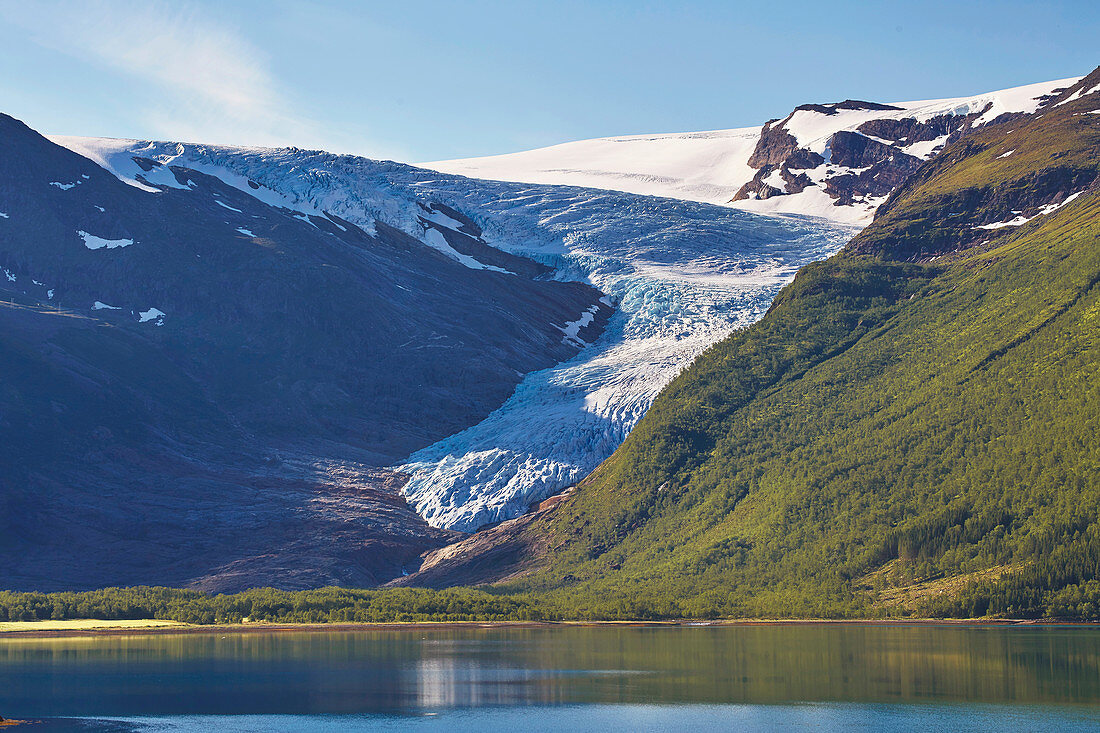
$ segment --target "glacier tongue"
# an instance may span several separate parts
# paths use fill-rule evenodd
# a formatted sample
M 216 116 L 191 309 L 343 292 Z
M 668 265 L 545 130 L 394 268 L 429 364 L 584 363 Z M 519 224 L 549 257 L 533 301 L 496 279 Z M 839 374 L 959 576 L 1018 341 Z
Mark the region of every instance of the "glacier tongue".
M 470 181 L 477 186 L 451 205 L 488 216 L 487 236 L 493 245 L 545 260 L 594 284 L 610 296 L 618 307 L 600 338 L 570 361 L 527 376 L 507 402 L 481 423 L 413 454 L 399 469 L 411 476 L 404 493 L 429 523 L 467 531 L 524 513 L 530 505 L 576 482 L 610 455 L 645 412 L 659 391 L 706 347 L 762 316 L 776 293 L 802 264 L 825 257 L 839 249 L 856 229 L 803 218 L 766 218 L 709 205 L 582 189 L 531 188 L 476 201 L 497 184 Z
M 297 149 L 240 148 L 131 141 L 53 138 L 79 152 L 94 148 L 96 161 L 125 180 L 131 156 L 138 155 L 212 175 L 263 201 L 318 217 L 331 212 L 371 232 L 377 219 L 423 241 L 425 202 L 440 202 L 476 220 L 488 244 L 556 267 L 556 278 L 588 281 L 608 295 L 617 308 L 600 337 L 567 363 L 527 375 L 507 402 L 480 423 L 413 454 L 398 468 L 412 477 L 404 489 L 410 502 L 433 525 L 467 530 L 523 514 L 530 505 L 574 483 L 610 455 L 644 413 L 660 390 L 706 347 L 762 316 L 776 293 L 802 265 L 835 253 L 857 228 L 806 217 L 767 217 L 709 204 L 595 189 L 475 180 L 389 162 Z M 574 322 L 558 325 L 566 338 L 585 324 L 580 312 Z

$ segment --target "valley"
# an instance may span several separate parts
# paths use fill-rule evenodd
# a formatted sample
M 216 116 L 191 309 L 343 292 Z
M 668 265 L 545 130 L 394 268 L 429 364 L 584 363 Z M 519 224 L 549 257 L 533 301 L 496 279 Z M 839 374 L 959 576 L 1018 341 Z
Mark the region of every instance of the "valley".
M 268 584 L 285 589 L 497 583 L 495 592 L 537 594 L 540 615 L 612 618 L 770 614 L 860 615 L 875 598 L 852 593 L 847 576 L 869 577 L 888 599 L 961 572 L 989 584 L 1015 576 L 985 572 L 984 561 L 1012 565 L 1012 550 L 981 551 L 966 561 L 925 554 L 876 575 L 878 538 L 903 531 L 897 505 L 918 513 L 903 525 L 920 525 L 929 500 L 838 494 L 845 482 L 818 478 L 797 436 L 819 420 L 876 421 L 890 403 L 866 402 L 842 419 L 850 373 L 872 382 L 898 358 L 910 365 L 952 361 L 934 350 L 918 355 L 874 345 L 881 334 L 915 327 L 923 344 L 939 337 L 908 317 L 935 292 L 970 292 L 951 279 L 976 267 L 1009 268 L 1001 241 L 1090 205 L 1089 106 L 1094 75 L 957 99 L 891 104 L 852 101 L 805 105 L 757 130 L 589 141 L 497 158 L 430 165 L 484 179 L 318 151 L 67 137 L 44 138 L 7 118 L 8 168 L 0 199 L 8 362 L 19 376 L 6 387 L 8 545 L 23 561 L 4 570 L 7 587 L 45 590 L 150 584 L 229 592 Z M 954 164 L 967 184 L 946 198 L 936 193 L 935 172 Z M 826 452 L 873 450 L 834 424 Z M 834 544 L 822 518 L 852 522 L 851 539 Z M 959 511 L 963 521 L 988 515 L 987 501 L 966 499 Z M 98 531 L 127 537 L 105 556 L 86 516 Z M 803 516 L 794 499 L 829 506 Z M 572 154 L 591 162 L 589 170 L 566 166 Z M 976 584 L 943 582 L 956 596 Z

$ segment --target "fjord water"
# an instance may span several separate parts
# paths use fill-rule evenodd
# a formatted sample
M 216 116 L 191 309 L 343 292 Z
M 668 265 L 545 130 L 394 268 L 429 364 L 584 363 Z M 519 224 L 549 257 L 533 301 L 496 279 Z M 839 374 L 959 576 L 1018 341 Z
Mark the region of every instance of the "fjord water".
M 399 725 L 418 730 L 496 729 L 673 730 L 704 727 L 765 729 L 807 725 L 826 730 L 854 727 L 1031 730 L 1056 724 L 1066 731 L 1100 727 L 1100 628 L 1063 626 L 971 627 L 844 624 L 710 627 L 593 627 L 108 636 L 0 640 L 0 712 L 9 717 L 46 719 L 46 730 L 386 730 Z

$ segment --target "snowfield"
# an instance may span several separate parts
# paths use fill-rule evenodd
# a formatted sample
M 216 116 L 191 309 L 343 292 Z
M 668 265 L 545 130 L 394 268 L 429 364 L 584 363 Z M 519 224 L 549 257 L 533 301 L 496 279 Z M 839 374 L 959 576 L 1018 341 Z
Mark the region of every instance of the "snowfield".
M 818 186 L 811 186 L 799 193 L 769 198 L 731 201 L 738 190 L 758 172 L 748 162 L 761 136 L 761 126 L 725 130 L 600 138 L 573 142 L 510 154 L 424 163 L 424 167 L 443 172 L 493 180 L 594 187 L 726 205 L 759 213 L 787 213 L 817 216 L 844 223 L 866 225 L 884 198 L 841 207 Z M 828 114 L 811 110 L 796 110 L 784 126 L 801 147 L 825 156 L 827 163 L 806 172 L 819 186 L 824 179 L 859 172 L 852 169 L 829 165 L 826 143 L 837 131 L 853 131 L 868 120 L 916 118 L 920 123 L 942 115 L 967 115 L 985 111 L 972 123 L 978 127 L 1005 113 L 1036 111 L 1043 96 L 1080 80 L 1076 77 L 960 98 L 889 103 L 898 110 L 850 109 Z M 904 153 L 925 160 L 940 149 L 946 141 L 948 136 L 898 146 Z
M 134 243 L 132 239 L 125 238 L 112 240 L 99 237 L 88 233 L 84 231 L 78 231 L 77 235 L 83 240 L 86 247 L 91 250 L 104 249 L 112 249 L 130 246 Z
M 709 345 L 761 317 L 775 295 L 801 265 L 833 254 L 857 229 L 807 217 L 767 217 L 703 203 L 604 190 L 473 180 L 393 163 L 293 149 L 255 149 L 140 142 L 76 139 L 72 149 L 94 151 L 96 160 L 130 184 L 158 196 L 152 180 L 129 167 L 133 155 L 201 171 L 262 200 L 311 216 L 337 215 L 372 232 L 376 219 L 405 231 L 428 246 L 440 248 L 440 229 L 458 229 L 460 223 L 443 215 L 424 219 L 428 203 L 447 205 L 477 221 L 488 244 L 556 267 L 556 278 L 587 281 L 605 292 L 617 309 L 601 336 L 570 361 L 526 376 L 509 400 L 482 422 L 411 455 L 399 468 L 411 475 L 405 491 L 410 503 L 433 525 L 467 530 L 522 514 L 528 506 L 572 484 L 610 455 L 649 407 L 659 390 Z M 577 338 L 591 313 L 578 313 L 575 321 L 557 324 L 565 339 Z M 164 313 L 151 309 L 140 314 L 161 323 Z M 159 178 L 173 175 L 158 167 Z M 475 260 L 467 266 L 485 267 Z

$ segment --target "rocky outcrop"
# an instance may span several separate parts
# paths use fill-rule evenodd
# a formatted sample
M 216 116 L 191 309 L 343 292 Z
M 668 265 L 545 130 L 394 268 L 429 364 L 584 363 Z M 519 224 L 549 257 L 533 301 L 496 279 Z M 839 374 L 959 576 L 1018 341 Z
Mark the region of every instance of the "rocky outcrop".
M 540 565 L 550 550 L 543 536 L 528 530 L 535 521 L 549 516 L 574 490 L 569 489 L 534 505 L 527 514 L 481 530 L 452 544 L 425 552 L 416 571 L 387 583 L 391 587 L 444 587 L 456 585 L 473 585 L 504 582 L 518 578 Z
M 897 118 L 880 118 L 867 121 L 856 127 L 859 133 L 901 145 L 910 145 L 914 143 L 930 141 L 959 132 L 975 115 L 967 115 L 969 119 L 956 115 L 940 115 L 920 122 L 915 117 Z
M 872 197 L 884 197 L 904 182 L 922 163 L 920 159 L 902 152 L 896 148 L 854 132 L 840 130 L 830 138 L 831 164 L 851 171 L 829 177 L 825 183 L 825 191 L 841 205 L 851 205 L 857 198 Z
M 847 247 L 853 253 L 906 261 L 927 261 L 955 255 L 976 248 L 993 248 L 1033 226 L 1041 226 L 1060 210 L 1100 189 L 1100 168 L 1097 164 L 1095 136 L 1087 128 L 1100 126 L 1093 111 L 1100 103 L 1100 92 L 1092 96 L 1087 90 L 1100 90 L 1100 69 L 1052 98 L 1035 114 L 1016 119 L 1012 127 L 981 128 L 968 134 L 942 154 L 924 164 L 897 187 L 894 195 L 878 210 L 875 227 L 860 234 Z M 974 176 L 974 169 L 984 171 L 981 177 Z
M 832 199 L 835 206 L 861 206 L 871 211 L 899 186 L 930 156 L 973 131 L 980 120 L 987 123 L 994 101 L 972 111 L 933 115 L 907 116 L 903 107 L 856 100 L 846 100 L 840 103 L 799 105 L 784 119 L 771 121 L 763 127 L 758 143 L 747 163 L 758 170 L 752 180 L 742 186 L 729 201 L 765 200 L 780 196 L 798 194 L 815 187 Z M 1012 112 L 999 115 L 993 121 L 1004 122 L 1023 117 L 1024 113 Z M 1040 107 L 1051 104 L 1057 94 L 1043 96 L 1039 101 Z M 814 135 L 831 129 L 824 137 L 800 140 L 798 134 Z M 814 120 L 816 116 L 833 119 L 837 122 Z M 859 115 L 882 112 L 880 116 Z

